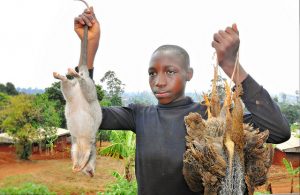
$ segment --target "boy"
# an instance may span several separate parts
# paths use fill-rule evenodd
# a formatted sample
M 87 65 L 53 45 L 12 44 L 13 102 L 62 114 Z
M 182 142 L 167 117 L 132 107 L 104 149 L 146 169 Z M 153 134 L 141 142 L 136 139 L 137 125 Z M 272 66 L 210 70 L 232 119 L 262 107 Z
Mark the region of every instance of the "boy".
M 158 101 L 158 105 L 154 106 L 130 105 L 127 107 L 116 107 L 102 108 L 103 114 L 103 119 L 100 129 L 116 129 L 131 130 L 136 133 L 136 176 L 138 183 L 138 193 L 141 194 L 183 195 L 194 194 L 202 194 L 203 192 L 196 193 L 189 190 L 182 174 L 183 156 L 185 149 L 185 138 L 186 132 L 183 118 L 191 112 L 198 112 L 205 118 L 206 107 L 194 102 L 188 97 L 184 95 L 186 82 L 190 80 L 193 76 L 193 70 L 190 66 L 188 53 L 179 46 L 171 45 L 164 45 L 155 50 L 151 58 L 149 68 L 149 82 L 151 89 Z M 286 120 L 282 115 L 278 107 L 272 100 L 267 91 L 255 82 L 249 74 L 241 67 L 238 74 L 233 78 L 234 82 L 242 82 L 244 92 L 242 99 L 248 109 L 251 113 L 244 116 L 244 123 L 251 123 L 262 130 L 269 129 L 270 133 L 268 142 L 275 143 L 280 143 L 289 139 L 290 135 L 290 131 L 289 126 Z M 227 27 L 225 31 L 220 31 L 214 35 L 214 39 L 212 45 L 216 50 L 217 56 L 221 67 L 230 78 L 234 68 L 235 58 L 239 45 L 239 38 L 237 29 L 234 24 L 232 27 Z M 100 28 L 92 7 L 82 14 L 75 18 L 75 30 L 81 40 L 83 33 L 83 25 L 87 24 L 89 28 L 88 61 L 88 66 L 92 73 L 94 58 L 98 47 L 100 36 Z

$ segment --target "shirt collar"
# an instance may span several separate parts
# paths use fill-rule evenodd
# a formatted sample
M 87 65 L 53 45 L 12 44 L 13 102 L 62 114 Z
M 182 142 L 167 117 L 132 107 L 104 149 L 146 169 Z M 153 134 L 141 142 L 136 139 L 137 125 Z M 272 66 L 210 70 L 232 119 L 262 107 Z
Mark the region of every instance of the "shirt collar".
M 188 105 L 194 102 L 193 101 L 190 97 L 184 97 L 183 99 L 173 102 L 172 102 L 168 104 L 162 104 L 158 103 L 157 107 L 160 108 L 170 108 L 182 106 Z

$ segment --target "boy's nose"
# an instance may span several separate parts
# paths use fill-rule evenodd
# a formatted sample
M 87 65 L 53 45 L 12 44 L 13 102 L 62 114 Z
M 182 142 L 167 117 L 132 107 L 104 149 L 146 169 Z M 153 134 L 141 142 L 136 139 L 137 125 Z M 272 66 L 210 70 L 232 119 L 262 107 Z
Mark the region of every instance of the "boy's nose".
M 157 77 L 155 85 L 158 87 L 161 87 L 159 88 L 166 86 L 167 82 L 166 83 L 166 79 L 164 75 L 158 75 L 158 77 Z

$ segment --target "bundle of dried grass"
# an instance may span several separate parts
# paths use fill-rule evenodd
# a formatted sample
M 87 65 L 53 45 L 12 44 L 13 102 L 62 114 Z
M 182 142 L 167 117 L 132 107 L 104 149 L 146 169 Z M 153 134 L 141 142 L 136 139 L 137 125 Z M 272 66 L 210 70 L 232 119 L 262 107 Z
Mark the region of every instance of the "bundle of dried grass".
M 191 113 L 184 118 L 187 131 L 186 142 L 187 151 L 184 153 L 183 170 L 183 174 L 187 183 L 192 191 L 198 192 L 203 190 L 205 194 L 243 194 L 247 190 L 249 195 L 253 194 L 255 187 L 264 184 L 267 179 L 267 174 L 268 170 L 271 165 L 273 156 L 273 147 L 269 144 L 265 144 L 269 134 L 268 130 L 261 132 L 248 124 L 243 124 L 243 107 L 240 97 L 242 93 L 241 83 L 237 83 L 234 93 L 231 95 L 231 90 L 229 85 L 225 82 L 226 98 L 222 108 L 221 107 L 216 85 L 218 75 L 217 64 L 214 70 L 214 76 L 210 98 L 206 95 L 203 96 L 207 107 L 208 119 L 204 120 L 198 113 Z M 238 67 L 238 55 L 236 65 Z

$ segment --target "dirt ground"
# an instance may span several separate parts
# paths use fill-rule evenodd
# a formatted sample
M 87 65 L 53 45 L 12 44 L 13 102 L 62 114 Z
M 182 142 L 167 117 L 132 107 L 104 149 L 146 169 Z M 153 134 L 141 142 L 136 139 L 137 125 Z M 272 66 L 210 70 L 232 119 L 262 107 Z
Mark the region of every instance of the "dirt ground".
M 69 152 L 57 152 L 52 155 L 48 155 L 44 153 L 41 154 L 37 153 L 33 154 L 30 161 L 23 161 L 17 160 L 15 153 L 12 151 L 2 151 L 0 153 L 0 187 L 15 185 L 26 182 L 32 182 L 46 185 L 51 191 L 55 191 L 59 194 L 80 194 L 84 192 L 87 194 L 94 194 L 100 191 L 104 191 L 106 185 L 114 180 L 112 173 L 115 170 L 122 173 L 123 169 L 123 164 L 122 160 L 118 160 L 108 157 L 97 157 L 97 166 L 94 178 L 90 178 L 80 173 L 72 173 L 71 167 L 72 165 Z M 273 193 L 289 193 L 291 188 L 291 181 L 289 175 L 283 166 L 273 165 L 270 170 L 269 175 L 269 183 L 271 183 Z M 294 177 L 294 192 L 299 192 L 299 175 Z M 267 184 L 258 188 L 257 191 L 262 192 L 266 191 Z M 107 145 L 108 143 L 103 144 Z
M 0 187 L 16 186 L 25 182 L 31 182 L 46 185 L 50 191 L 53 191 L 59 194 L 96 194 L 96 192 L 103 192 L 106 185 L 114 181 L 114 177 L 112 175 L 113 171 L 118 171 L 119 173 L 123 173 L 123 161 L 114 159 L 109 157 L 98 157 L 95 176 L 91 178 L 81 173 L 72 173 L 72 162 L 69 153 L 57 152 L 51 155 L 35 153 L 30 157 L 30 161 L 24 161 L 18 160 L 14 152 L 12 151 L 0 151 Z

